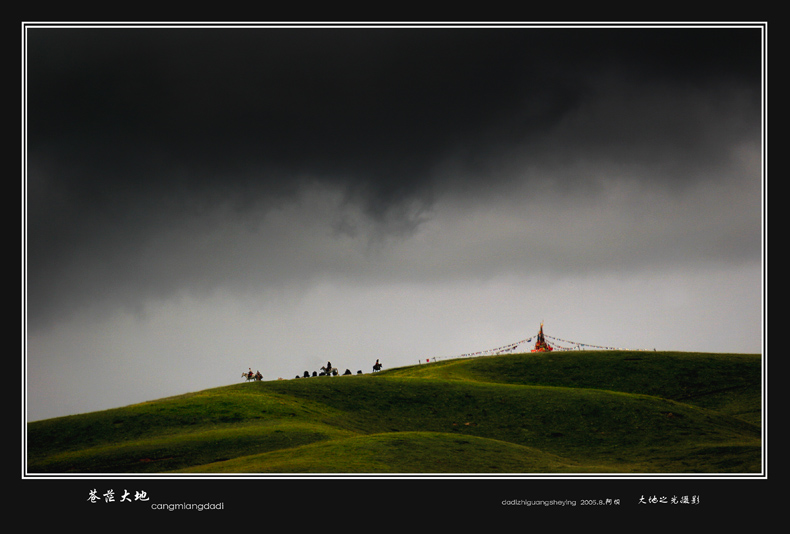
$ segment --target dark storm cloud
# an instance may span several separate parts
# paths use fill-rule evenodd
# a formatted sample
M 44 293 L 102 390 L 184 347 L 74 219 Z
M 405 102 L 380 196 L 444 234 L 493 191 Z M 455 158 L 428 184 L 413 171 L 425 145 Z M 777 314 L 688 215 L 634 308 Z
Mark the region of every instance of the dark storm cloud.
M 101 296 L 116 278 L 134 281 L 129 259 L 139 255 L 154 236 L 196 219 L 226 202 L 241 213 L 248 207 L 295 196 L 306 181 L 339 188 L 373 220 L 409 229 L 437 196 L 449 190 L 479 193 L 514 175 L 494 172 L 503 161 L 520 161 L 537 170 L 560 169 L 551 175 L 561 189 L 575 186 L 581 177 L 567 169 L 570 160 L 653 168 L 652 178 L 685 187 L 691 178 L 710 175 L 710 161 L 723 166 L 727 151 L 743 139 L 759 138 L 760 31 L 744 29 L 570 29 L 177 29 L 31 28 L 27 33 L 28 225 L 28 282 L 31 317 L 44 312 L 47 301 L 64 289 Z M 105 286 L 98 277 L 82 277 L 80 262 L 109 274 Z M 458 170 L 446 185 L 437 169 L 448 161 Z M 158 280 L 162 291 L 177 280 Z
M 283 169 L 364 182 L 387 197 L 393 192 L 414 190 L 423 183 L 436 158 L 460 145 L 479 153 L 540 138 L 597 91 L 597 79 L 610 73 L 635 92 L 622 96 L 638 100 L 642 91 L 692 92 L 738 84 L 753 92 L 759 79 L 759 33 L 744 43 L 743 30 L 576 30 L 252 29 L 45 29 L 30 31 L 28 59 L 28 123 L 31 153 L 49 153 L 89 186 L 99 186 L 108 174 L 139 186 L 188 175 L 190 188 L 264 169 L 270 172 L 255 179 L 287 187 Z M 575 145 L 654 142 L 647 129 L 622 134 L 621 118 L 613 117 L 612 124 L 597 124 L 596 132 L 576 132 Z M 633 107 L 625 103 L 628 119 L 637 121 Z M 670 140 L 681 131 L 674 130 L 660 133 Z M 89 187 L 89 191 L 99 195 L 105 188 Z M 760 92 L 748 95 L 758 105 Z M 695 130 L 684 132 L 693 139 Z

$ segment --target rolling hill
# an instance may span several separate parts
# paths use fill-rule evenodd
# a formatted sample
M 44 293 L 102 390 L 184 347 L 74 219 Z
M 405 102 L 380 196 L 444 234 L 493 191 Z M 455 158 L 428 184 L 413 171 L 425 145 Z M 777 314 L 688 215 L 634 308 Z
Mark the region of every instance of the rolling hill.
M 373 374 L 240 383 L 109 410 L 27 423 L 27 469 L 29 474 L 60 473 L 427 473 L 584 473 L 760 473 L 762 468 L 762 361 L 760 355 L 665 352 L 569 351 L 462 359 L 387 370 Z

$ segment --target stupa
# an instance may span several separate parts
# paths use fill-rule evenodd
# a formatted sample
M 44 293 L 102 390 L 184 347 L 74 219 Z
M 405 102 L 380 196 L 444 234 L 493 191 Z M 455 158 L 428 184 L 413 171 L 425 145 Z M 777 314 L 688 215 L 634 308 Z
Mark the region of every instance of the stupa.
M 554 350 L 545 340 L 543 332 L 543 324 L 542 321 L 535 345 L 531 352 L 546 352 Z

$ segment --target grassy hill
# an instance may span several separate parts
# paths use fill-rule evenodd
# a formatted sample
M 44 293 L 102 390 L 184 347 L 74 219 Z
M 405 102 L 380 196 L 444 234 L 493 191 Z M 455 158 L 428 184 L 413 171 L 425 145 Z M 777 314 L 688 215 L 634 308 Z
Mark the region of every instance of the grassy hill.
M 458 360 L 387 370 L 373 374 L 241 383 L 115 409 L 28 423 L 27 432 L 29 473 L 721 473 L 759 473 L 761 469 L 761 360 L 760 355 L 692 353 L 587 351 L 523 354 Z

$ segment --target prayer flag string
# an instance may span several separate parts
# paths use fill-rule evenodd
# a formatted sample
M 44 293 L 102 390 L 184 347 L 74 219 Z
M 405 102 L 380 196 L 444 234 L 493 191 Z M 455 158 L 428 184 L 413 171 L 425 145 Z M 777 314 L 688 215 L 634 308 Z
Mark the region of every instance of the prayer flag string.
M 464 358 L 493 355 L 497 355 L 505 353 L 511 353 L 516 350 L 519 346 L 530 342 L 538 336 L 536 335 L 517 342 L 486 350 L 462 354 L 454 356 L 432 357 L 425 360 L 427 362 L 435 361 L 443 359 L 449 359 Z M 556 345 L 552 347 L 553 351 L 583 350 L 587 348 L 607 350 L 640 351 L 644 351 L 649 349 L 634 349 L 619 347 L 605 346 L 571 341 L 558 338 L 544 334 L 544 337 L 550 339 L 556 343 L 570 344 L 573 347 L 565 347 Z

